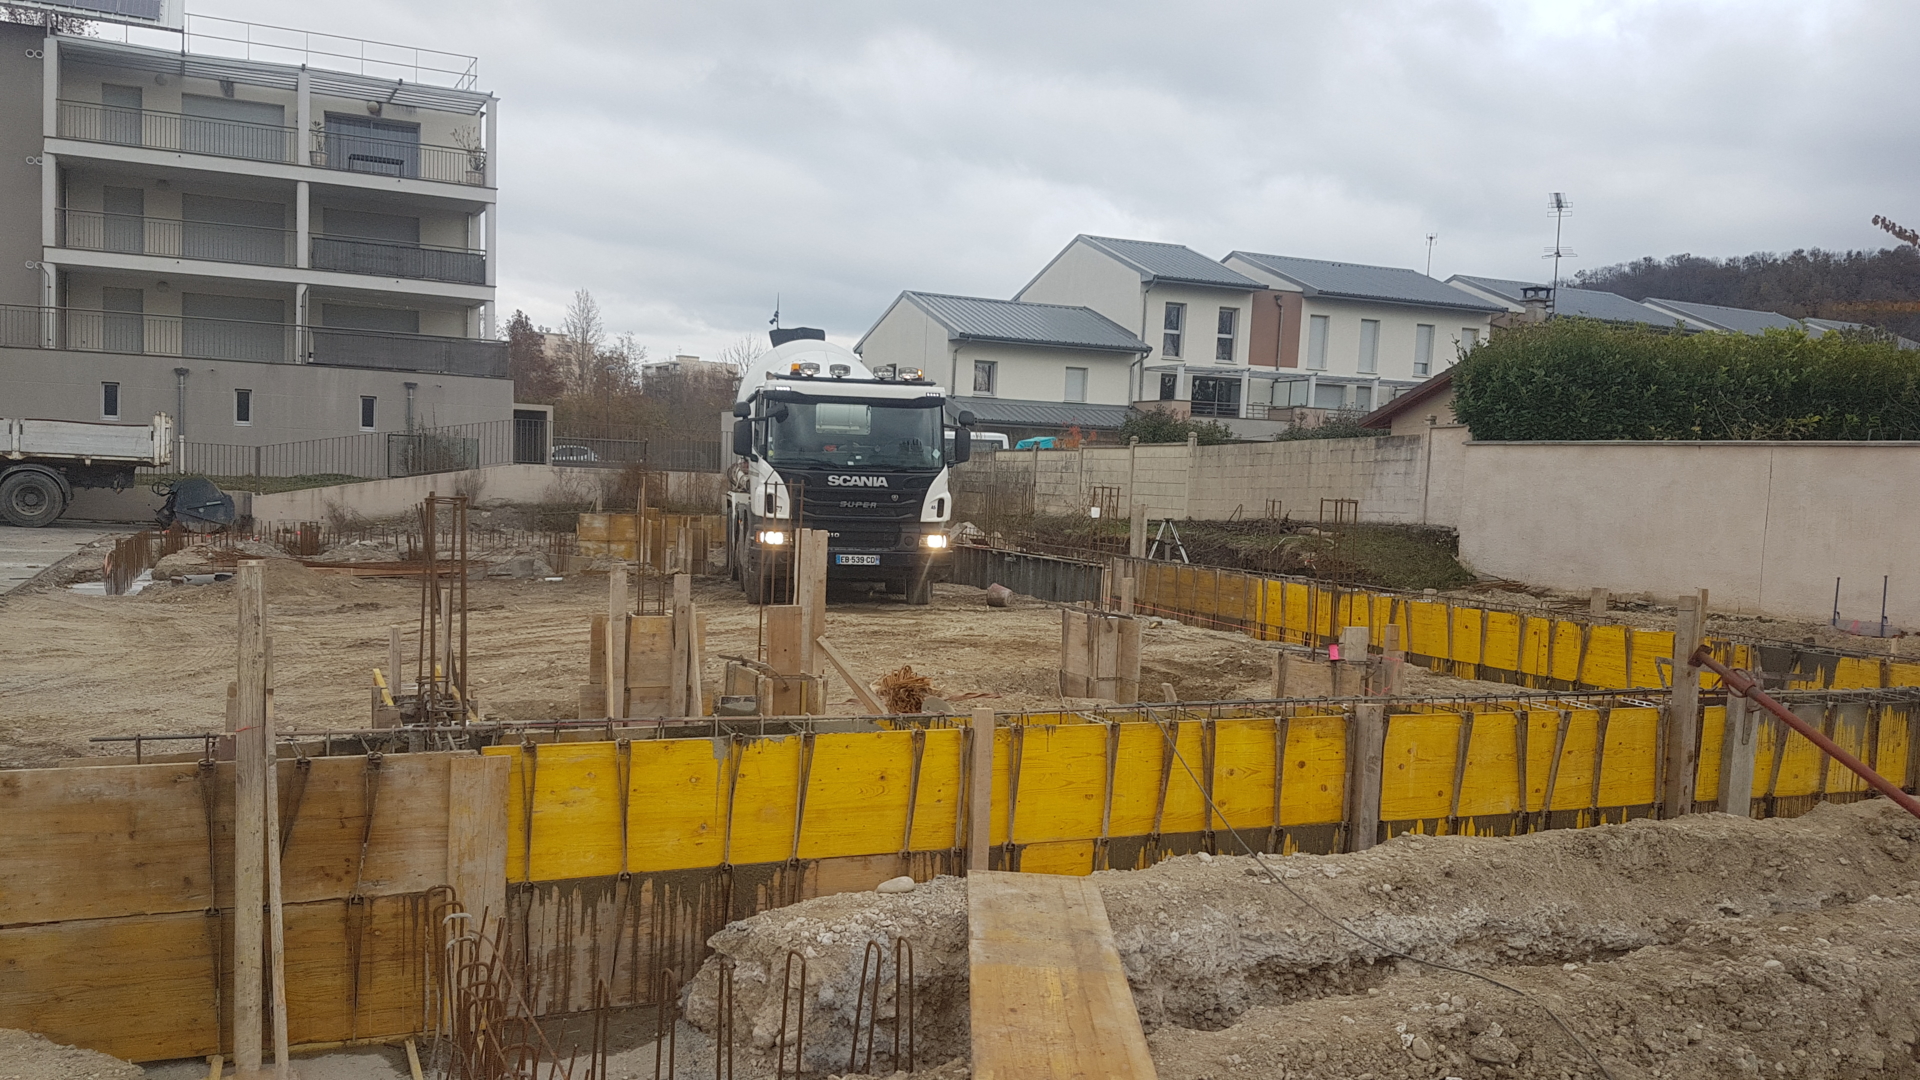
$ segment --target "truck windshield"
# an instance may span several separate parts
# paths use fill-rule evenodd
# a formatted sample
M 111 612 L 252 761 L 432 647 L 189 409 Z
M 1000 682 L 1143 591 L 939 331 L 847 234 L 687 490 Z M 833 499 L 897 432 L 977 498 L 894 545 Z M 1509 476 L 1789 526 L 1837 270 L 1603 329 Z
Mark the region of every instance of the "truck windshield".
M 939 468 L 942 463 L 942 411 L 936 400 L 927 405 L 912 403 L 782 401 L 785 412 L 768 423 L 768 460 L 775 465 L 844 467 Z

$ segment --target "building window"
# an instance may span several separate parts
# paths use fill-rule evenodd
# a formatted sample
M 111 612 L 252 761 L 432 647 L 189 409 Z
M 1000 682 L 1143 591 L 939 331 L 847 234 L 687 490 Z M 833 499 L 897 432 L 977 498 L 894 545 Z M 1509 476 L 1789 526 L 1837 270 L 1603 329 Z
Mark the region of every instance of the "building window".
M 1370 412 L 1373 407 L 1373 389 L 1369 386 L 1355 386 L 1354 391 L 1354 408 L 1361 412 Z
M 1312 407 L 1330 410 L 1339 410 L 1345 408 L 1345 386 L 1340 384 L 1319 383 L 1314 386 Z
M 1192 416 L 1228 417 L 1237 418 L 1240 414 L 1240 399 L 1241 381 L 1238 377 L 1228 378 L 1195 376 L 1192 381 L 1190 408 Z
M 1307 365 L 1310 370 L 1326 370 L 1329 329 L 1329 317 L 1324 315 L 1312 315 L 1309 321 L 1308 350 Z
M 376 412 L 377 396 L 360 396 L 360 428 L 364 431 L 372 431 L 376 429 Z
M 1426 376 L 1431 374 L 1435 329 L 1433 325 L 1419 324 L 1416 328 L 1415 350 L 1413 360 L 1413 373 L 1417 376 Z
M 1236 308 L 1220 308 L 1218 314 L 1216 352 L 1216 362 L 1231 363 L 1234 359 L 1234 350 L 1238 312 Z
M 997 377 L 997 361 L 975 360 L 974 365 L 974 381 L 973 385 L 974 393 L 984 395 L 991 395 L 995 393 Z
M 120 402 L 119 398 L 120 384 L 116 382 L 102 382 L 102 396 L 101 415 L 104 420 L 120 420 Z
M 236 425 L 250 425 L 252 421 L 251 398 L 251 389 L 235 389 L 234 394 L 234 421 Z
M 1178 377 L 1177 373 L 1162 373 L 1159 378 L 1159 388 L 1158 399 L 1162 401 L 1172 401 L 1177 399 Z
M 1065 372 L 1065 402 L 1087 402 L 1088 378 L 1088 369 L 1083 367 L 1066 367 Z
M 1378 373 L 1378 352 L 1380 328 L 1380 320 L 1365 319 L 1361 321 L 1357 372 L 1365 374 Z
M 1184 321 L 1185 304 L 1168 302 L 1165 306 L 1163 325 L 1163 341 L 1162 354 L 1167 357 L 1181 357 L 1181 352 Z
M 1478 329 L 1473 327 L 1462 328 L 1460 341 L 1461 353 L 1471 352 L 1478 344 Z

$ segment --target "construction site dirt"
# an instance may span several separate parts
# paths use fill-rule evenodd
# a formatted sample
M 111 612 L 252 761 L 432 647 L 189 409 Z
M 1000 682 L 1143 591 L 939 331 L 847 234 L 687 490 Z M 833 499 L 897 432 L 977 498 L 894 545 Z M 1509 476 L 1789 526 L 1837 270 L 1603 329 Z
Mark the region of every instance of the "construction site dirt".
M 233 670 L 233 595 L 230 583 L 158 586 L 129 597 L 82 596 L 50 584 L 11 595 L 0 618 L 0 652 L 8 661 L 0 686 L 0 767 L 57 765 L 91 753 L 132 753 L 130 743 L 88 745 L 91 736 L 205 732 L 222 729 L 224 692 Z M 938 584 L 930 606 L 909 606 L 897 597 L 834 592 L 827 616 L 828 635 L 855 671 L 872 682 L 904 665 L 932 679 L 934 693 L 961 711 L 978 704 L 1003 711 L 1057 707 L 1060 619 L 1057 607 L 1018 596 L 1005 608 L 988 608 L 979 589 Z M 280 684 L 276 706 L 283 731 L 365 728 L 372 669 L 385 663 L 390 624 L 413 639 L 420 605 L 417 581 L 336 575 L 283 558 L 268 562 L 267 596 Z M 469 593 L 473 693 L 487 716 L 523 722 L 578 717 L 578 690 L 588 679 L 590 615 L 606 606 L 606 575 L 581 573 L 561 580 L 483 578 L 476 574 Z M 1271 696 L 1271 646 L 1234 632 L 1196 628 L 1168 619 L 1147 619 L 1142 632 L 1142 693 L 1157 700 L 1165 683 L 1184 701 Z M 761 633 L 760 614 L 726 578 L 698 578 L 693 595 L 708 619 L 707 655 L 753 655 Z M 1477 684 L 1414 672 L 1410 690 L 1440 694 L 1471 691 Z M 1296 665 L 1293 694 L 1326 693 L 1326 667 Z M 855 700 L 837 678 L 830 689 L 829 710 L 844 712 Z M 719 661 L 710 659 L 708 678 L 717 680 Z

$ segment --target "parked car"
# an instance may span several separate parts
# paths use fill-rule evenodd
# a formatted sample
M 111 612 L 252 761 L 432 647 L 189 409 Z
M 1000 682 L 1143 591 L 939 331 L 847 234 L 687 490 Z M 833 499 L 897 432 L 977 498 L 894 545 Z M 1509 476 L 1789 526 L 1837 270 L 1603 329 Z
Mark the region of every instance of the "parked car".
M 557 445 L 552 448 L 551 459 L 553 464 L 570 463 L 594 463 L 600 460 L 598 454 L 588 447 L 579 445 Z

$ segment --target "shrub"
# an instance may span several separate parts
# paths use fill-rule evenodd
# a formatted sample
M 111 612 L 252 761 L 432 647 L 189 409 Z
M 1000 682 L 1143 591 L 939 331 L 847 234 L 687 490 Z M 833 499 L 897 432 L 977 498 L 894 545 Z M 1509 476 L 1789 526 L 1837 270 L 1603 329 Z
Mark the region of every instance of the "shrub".
M 1213 421 L 1179 417 L 1168 410 L 1160 408 L 1131 411 L 1118 430 L 1118 439 L 1123 445 L 1136 436 L 1142 444 L 1187 442 L 1190 433 L 1196 436 L 1199 445 L 1213 445 L 1233 441 L 1234 435 L 1226 425 Z
M 1759 336 L 1730 333 L 1683 334 L 1644 328 L 1622 328 L 1579 318 L 1503 330 L 1454 367 L 1455 413 L 1477 440 L 1920 440 L 1920 354 L 1871 337 L 1831 333 L 1814 340 L 1797 331 L 1771 330 Z

